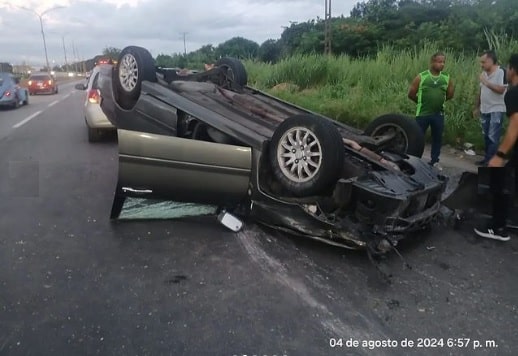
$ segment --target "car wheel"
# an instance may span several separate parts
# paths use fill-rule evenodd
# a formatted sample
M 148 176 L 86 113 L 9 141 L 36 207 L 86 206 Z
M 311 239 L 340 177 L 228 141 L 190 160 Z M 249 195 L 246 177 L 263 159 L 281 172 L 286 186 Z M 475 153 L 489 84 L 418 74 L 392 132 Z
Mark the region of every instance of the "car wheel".
M 330 121 L 311 115 L 297 115 L 286 119 L 280 124 L 273 134 L 269 148 L 269 158 L 275 176 L 285 188 L 295 195 L 300 196 L 314 195 L 331 189 L 341 175 L 344 159 L 344 149 L 341 136 L 336 127 Z
M 393 133 L 396 135 L 389 145 L 390 149 L 396 152 L 399 152 L 418 157 L 423 155 L 425 143 L 425 139 L 421 129 L 415 120 L 407 116 L 398 114 L 386 114 L 388 115 L 383 115 L 370 122 L 365 131 L 366 135 L 374 137 Z
M 88 141 L 91 142 L 96 142 L 100 140 L 100 134 L 99 130 L 93 128 L 87 127 L 88 131 Z
M 130 46 L 123 49 L 121 53 L 113 74 L 116 92 L 115 98 L 118 104 L 125 109 L 131 109 L 135 104 L 139 97 L 141 88 L 141 84 L 143 80 L 156 82 L 155 62 L 150 53 L 145 48 L 134 46 Z
M 58 90 L 59 91 L 57 86 L 55 89 L 55 94 L 58 94 Z
M 218 60 L 215 64 L 219 68 L 223 69 L 219 79 L 219 85 L 227 89 L 234 90 L 239 90 L 247 84 L 247 73 L 245 68 L 241 61 L 235 58 L 226 57 Z
M 29 93 L 27 90 L 25 93 L 25 98 L 24 105 L 28 105 L 29 103 Z

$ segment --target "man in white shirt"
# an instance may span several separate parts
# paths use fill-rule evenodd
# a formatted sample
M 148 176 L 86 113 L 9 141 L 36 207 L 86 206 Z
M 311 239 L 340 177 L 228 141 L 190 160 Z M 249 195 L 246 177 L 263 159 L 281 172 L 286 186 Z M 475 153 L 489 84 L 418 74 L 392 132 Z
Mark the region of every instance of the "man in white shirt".
M 485 155 L 483 160 L 476 163 L 481 166 L 486 166 L 491 158 L 495 155 L 499 145 L 501 136 L 503 120 L 506 109 L 504 101 L 504 95 L 507 87 L 506 83 L 504 70 L 499 66 L 496 54 L 492 51 L 487 51 L 480 57 L 481 66 L 483 70 L 479 77 L 480 83 L 480 91 L 478 96 L 474 113 L 475 117 L 479 115 L 483 131 L 485 144 Z

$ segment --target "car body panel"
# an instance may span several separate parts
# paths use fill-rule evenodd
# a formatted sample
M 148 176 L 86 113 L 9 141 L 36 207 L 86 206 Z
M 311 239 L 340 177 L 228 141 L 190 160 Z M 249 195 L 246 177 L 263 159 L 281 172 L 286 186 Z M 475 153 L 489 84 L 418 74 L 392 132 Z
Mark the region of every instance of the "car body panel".
M 105 129 L 114 130 L 115 128 L 112 123 L 108 120 L 106 116 L 102 110 L 99 104 L 89 103 L 85 105 L 85 109 L 84 111 L 85 115 L 86 123 L 89 128 L 100 129 Z
M 265 140 L 270 139 L 276 128 L 284 118 L 298 114 L 304 114 L 311 113 L 333 123 L 344 137 L 355 140 L 369 147 L 375 147 L 377 143 L 372 137 L 362 135 L 361 131 L 346 126 L 292 104 L 288 104 L 260 91 L 247 87 L 246 92 L 239 96 L 227 90 L 219 90 L 215 84 L 207 83 L 177 81 L 167 86 L 162 84 L 147 81 L 143 81 L 141 94 L 133 110 L 125 110 L 116 104 L 112 87 L 111 78 L 107 78 L 103 83 L 101 91 L 106 99 L 101 104 L 108 118 L 116 127 L 120 128 L 160 134 L 173 134 L 175 122 L 171 123 L 170 107 L 193 116 L 241 142 L 245 142 L 255 148 L 260 148 Z M 249 101 L 251 110 L 245 110 L 235 105 L 224 95 L 234 96 L 234 100 Z M 265 117 L 257 110 L 267 110 Z M 280 119 L 271 119 L 272 115 L 280 115 Z M 162 109 L 166 105 L 170 110 Z
M 229 203 L 236 203 L 246 197 L 251 173 L 251 149 L 247 147 L 241 147 L 193 140 L 175 137 L 118 129 L 119 151 L 119 184 L 127 193 L 141 196 L 167 198 L 177 201 L 184 201 L 206 203 L 222 202 Z M 204 190 L 199 190 L 202 185 Z
M 168 135 L 176 135 L 177 117 L 177 110 L 197 118 L 210 118 L 210 125 L 227 134 L 238 138 L 238 142 L 245 142 L 249 145 L 257 148 L 261 146 L 263 141 L 269 138 L 268 133 L 261 134 L 256 130 L 247 126 L 245 120 L 230 120 L 224 115 L 202 105 L 195 103 L 188 98 L 165 87 L 146 81 L 142 82 L 142 92 L 133 110 L 125 110 L 116 104 L 111 86 L 111 80 L 105 80 L 102 85 L 101 91 L 104 99 L 100 104 L 108 118 L 116 127 L 131 130 Z M 206 83 L 209 87 L 205 87 L 206 91 L 214 90 L 216 86 Z M 210 98 L 199 98 L 206 104 L 210 102 Z M 261 127 L 249 120 L 248 122 L 257 128 Z M 197 85 L 203 83 L 191 83 Z M 172 101 L 176 105 L 171 105 Z
M 17 82 L 16 78 L 10 73 L 0 73 L 0 106 L 16 107 L 17 103 L 19 106 L 28 101 L 28 93 L 27 89 L 21 87 Z
M 105 130 L 115 130 L 115 126 L 110 122 L 101 108 L 100 103 L 101 98 L 99 98 L 99 102 L 93 102 L 89 100 L 89 93 L 93 90 L 99 90 L 99 81 L 103 80 L 104 76 L 100 75 L 101 71 L 111 71 L 111 66 L 102 65 L 94 68 L 84 88 L 86 90 L 84 106 L 84 115 L 87 126 L 92 129 Z M 100 97 L 100 91 L 98 91 L 99 95 Z

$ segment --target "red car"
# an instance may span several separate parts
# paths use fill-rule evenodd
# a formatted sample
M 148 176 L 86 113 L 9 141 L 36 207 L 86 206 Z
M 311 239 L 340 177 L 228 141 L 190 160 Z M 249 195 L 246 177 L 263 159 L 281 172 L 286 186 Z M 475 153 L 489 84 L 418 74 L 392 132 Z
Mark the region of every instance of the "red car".
M 58 94 L 58 86 L 54 78 L 49 74 L 44 73 L 42 74 L 34 74 L 29 77 L 28 86 L 29 94 L 32 95 L 41 93 Z

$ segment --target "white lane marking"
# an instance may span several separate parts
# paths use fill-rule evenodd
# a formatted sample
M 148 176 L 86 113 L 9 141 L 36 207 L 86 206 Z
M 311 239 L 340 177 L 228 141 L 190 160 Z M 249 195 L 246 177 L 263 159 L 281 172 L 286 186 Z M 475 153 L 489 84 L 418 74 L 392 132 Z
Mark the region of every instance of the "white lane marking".
M 14 125 L 13 124 L 13 128 L 18 128 L 31 120 L 35 117 L 42 113 L 42 111 L 40 110 L 31 115 L 20 122 Z
M 18 128 L 22 126 L 31 120 L 35 117 L 42 113 L 42 110 L 40 110 L 31 115 L 20 122 L 14 125 L 13 126 L 14 129 Z M 66 94 L 63 98 L 54 101 L 47 105 L 49 109 L 51 107 L 63 100 L 69 97 L 72 93 L 71 91 L 70 93 Z

